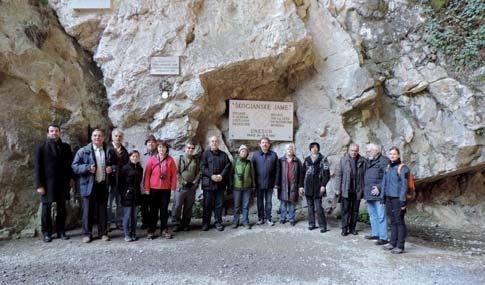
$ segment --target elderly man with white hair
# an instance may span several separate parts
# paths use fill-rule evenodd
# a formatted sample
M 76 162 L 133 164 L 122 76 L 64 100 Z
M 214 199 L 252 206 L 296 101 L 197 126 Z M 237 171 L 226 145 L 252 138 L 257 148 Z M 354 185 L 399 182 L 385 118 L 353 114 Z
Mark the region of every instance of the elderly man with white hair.
M 224 227 L 222 224 L 222 214 L 224 198 L 224 192 L 228 187 L 232 170 L 231 163 L 227 154 L 219 149 L 219 138 L 213 135 L 210 139 L 210 149 L 204 151 L 200 163 L 200 168 L 202 180 L 202 186 L 204 203 L 203 212 L 203 223 L 202 230 L 205 231 L 209 230 L 213 208 L 214 208 L 215 226 L 218 231 L 223 231 Z
M 367 168 L 365 174 L 365 179 L 364 198 L 367 202 L 369 215 L 371 226 L 371 234 L 365 236 L 366 239 L 377 240 L 375 245 L 383 245 L 388 243 L 387 226 L 387 222 L 384 203 L 380 197 L 380 192 L 378 187 L 381 183 L 387 168 L 391 161 L 385 156 L 381 155 L 381 147 L 372 143 L 367 145 L 366 149 L 367 153 Z

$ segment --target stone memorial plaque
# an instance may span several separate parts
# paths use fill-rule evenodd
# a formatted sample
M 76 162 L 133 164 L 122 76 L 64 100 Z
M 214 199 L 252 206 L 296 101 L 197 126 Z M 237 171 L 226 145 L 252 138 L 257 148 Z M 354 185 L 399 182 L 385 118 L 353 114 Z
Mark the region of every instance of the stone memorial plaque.
M 229 105 L 229 139 L 254 140 L 259 140 L 262 136 L 267 136 L 273 141 L 293 141 L 293 111 L 294 107 L 292 102 L 257 101 L 235 100 L 230 100 Z
M 71 8 L 74 9 L 110 9 L 111 7 L 111 0 L 72 0 L 70 4 Z
M 153 75 L 178 75 L 180 74 L 179 57 L 177 56 L 173 56 L 169 57 L 153 57 L 151 58 L 150 69 L 150 74 Z

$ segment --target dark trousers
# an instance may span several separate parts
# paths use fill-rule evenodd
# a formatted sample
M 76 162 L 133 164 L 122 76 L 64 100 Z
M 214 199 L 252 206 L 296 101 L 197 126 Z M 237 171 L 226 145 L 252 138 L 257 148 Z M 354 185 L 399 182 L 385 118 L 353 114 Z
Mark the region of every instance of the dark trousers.
M 220 226 L 222 223 L 222 215 L 224 196 L 224 190 L 203 190 L 203 198 L 204 202 L 203 215 L 203 225 L 209 226 L 211 222 L 212 211 L 214 210 L 215 224 Z
M 257 194 L 257 200 L 258 216 L 259 220 L 266 220 L 271 221 L 272 217 L 271 218 L 272 204 L 273 189 L 272 188 L 270 189 L 258 189 L 256 190 Z
M 41 214 L 41 228 L 43 235 L 52 235 L 52 203 L 42 203 Z M 56 203 L 56 216 L 55 220 L 56 224 L 56 231 L 58 235 L 65 232 L 65 223 L 66 215 L 65 200 L 57 200 Z
M 386 210 L 387 214 L 390 219 L 391 227 L 391 237 L 389 243 L 393 246 L 402 249 L 404 249 L 405 240 L 407 233 L 404 217 L 407 210 L 401 210 L 400 202 L 398 197 L 390 197 L 386 196 L 385 199 Z
M 192 215 L 192 210 L 195 199 L 196 189 L 191 188 L 181 187 L 176 191 L 174 199 L 174 203 L 173 212 L 172 216 L 174 217 L 177 224 L 183 226 L 188 226 L 190 223 Z
M 150 195 L 145 194 L 141 194 L 143 195 L 140 195 L 140 210 L 142 226 L 147 227 L 149 226 L 151 217 L 150 216 L 149 206 L 150 204 Z
M 98 231 L 98 236 L 107 235 L 107 205 L 108 193 L 105 182 L 98 183 L 94 182 L 92 190 L 90 195 L 83 197 L 83 211 L 82 215 L 83 229 L 83 236 L 92 236 L 92 230 L 96 215 L 97 219 L 97 223 Z
M 150 206 L 151 220 L 148 232 L 153 234 L 156 230 L 157 223 L 160 216 L 160 226 L 161 232 L 167 229 L 168 216 L 168 206 L 170 202 L 171 190 L 167 189 L 150 189 Z
M 314 227 L 315 225 L 315 209 L 317 216 L 318 224 L 321 229 L 325 229 L 327 228 L 327 224 L 325 215 L 324 210 L 322 206 L 322 198 L 315 198 L 311 196 L 306 196 L 306 199 L 308 207 L 308 220 L 309 226 Z
M 343 198 L 342 216 L 341 221 L 341 229 L 347 231 L 347 230 L 351 231 L 355 230 L 358 218 L 359 211 L 360 199 L 357 199 L 355 193 L 349 193 L 349 197 L 347 198 Z
M 121 204 L 121 197 L 117 187 L 115 186 L 110 186 L 109 188 L 108 205 L 108 221 L 109 223 L 113 223 L 117 226 L 120 226 L 122 222 L 122 218 L 123 208 Z M 113 212 L 114 203 L 116 203 L 116 209 L 113 214 Z

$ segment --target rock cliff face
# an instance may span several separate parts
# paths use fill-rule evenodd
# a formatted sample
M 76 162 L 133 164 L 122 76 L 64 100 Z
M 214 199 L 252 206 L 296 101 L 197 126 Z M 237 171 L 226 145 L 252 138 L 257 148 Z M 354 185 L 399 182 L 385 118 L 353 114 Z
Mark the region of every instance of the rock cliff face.
M 33 160 L 34 146 L 45 138 L 47 131 L 45 126 L 54 121 L 62 125 L 63 139 L 76 146 L 87 141 L 89 126 L 108 126 L 109 122 L 106 117 L 107 103 L 103 98 L 104 88 L 99 82 L 100 74 L 89 55 L 79 47 L 75 41 L 65 34 L 50 7 L 39 7 L 37 1 L 0 1 L 0 101 L 0 137 L 0 227 L 3 237 L 24 229 L 38 209 L 39 201 L 34 189 L 33 168 Z
M 223 148 L 233 152 L 241 142 L 227 139 L 228 125 L 227 99 L 291 101 L 295 103 L 295 140 L 298 156 L 303 157 L 310 141 L 320 141 L 323 154 L 330 156 L 333 174 L 339 158 L 351 141 L 361 144 L 361 154 L 365 155 L 365 144 L 371 142 L 382 144 L 386 149 L 395 144 L 402 149 L 403 159 L 423 183 L 424 190 L 433 188 L 448 176 L 485 168 L 484 134 L 484 115 L 485 105 L 483 80 L 458 81 L 451 77 L 442 61 L 425 46 L 421 26 L 425 20 L 420 6 L 411 1 L 306 0 L 236 1 L 197 0 L 175 1 L 129 1 L 113 0 L 110 10 L 72 10 L 68 0 L 50 0 L 50 5 L 56 12 L 60 23 L 82 48 L 92 53 L 94 60 L 101 70 L 108 103 L 108 116 L 114 126 L 125 129 L 127 147 L 141 147 L 147 131 L 169 141 L 178 149 L 187 139 L 196 138 L 204 145 L 211 134 L 223 135 Z M 150 76 L 150 60 L 151 56 L 180 56 L 181 71 L 179 76 Z M 87 112 L 86 106 L 79 103 L 94 98 L 91 93 L 79 87 L 84 93 L 73 98 L 67 96 L 63 102 Z M 72 56 L 66 50 L 82 54 L 74 47 L 48 50 L 57 55 Z M 76 121 L 83 126 L 99 123 L 92 116 L 74 117 L 91 119 Z M 281 155 L 283 146 L 277 142 L 274 149 Z M 483 68 L 474 73 L 476 78 L 483 78 Z M 169 90 L 169 98 L 162 98 L 161 90 Z M 46 90 L 47 97 L 51 100 L 56 92 Z M 246 142 L 255 151 L 258 142 Z M 81 85 L 91 78 L 74 81 Z M 471 186 L 481 179 L 470 179 Z M 485 202 L 481 200 L 479 207 L 485 208 Z M 65 89 L 74 88 L 70 82 Z M 332 180 L 328 189 L 333 192 Z

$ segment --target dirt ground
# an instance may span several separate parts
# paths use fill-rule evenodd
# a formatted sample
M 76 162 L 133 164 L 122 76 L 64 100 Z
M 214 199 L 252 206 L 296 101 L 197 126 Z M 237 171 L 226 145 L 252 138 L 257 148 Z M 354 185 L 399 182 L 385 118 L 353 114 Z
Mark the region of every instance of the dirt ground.
M 79 230 L 69 232 L 71 239 L 67 241 L 55 239 L 50 243 L 45 243 L 38 238 L 0 242 L 0 284 L 234 284 L 413 284 L 485 284 L 485 255 L 467 250 L 453 249 L 412 237 L 406 245 L 406 254 L 395 255 L 381 249 L 363 237 L 369 232 L 369 228 L 361 225 L 359 235 L 342 237 L 335 220 L 330 223 L 330 231 L 322 235 L 318 230 L 308 231 L 306 221 L 301 221 L 294 228 L 288 224 L 271 226 L 253 226 L 252 230 L 227 228 L 222 233 L 213 229 L 203 233 L 197 225 L 192 231 L 177 233 L 173 240 L 146 240 L 143 231 L 138 231 L 139 240 L 131 243 L 124 242 L 121 231 L 116 230 L 111 233 L 112 240 L 108 242 L 96 240 L 89 244 L 82 244 Z

